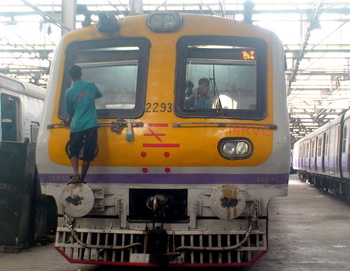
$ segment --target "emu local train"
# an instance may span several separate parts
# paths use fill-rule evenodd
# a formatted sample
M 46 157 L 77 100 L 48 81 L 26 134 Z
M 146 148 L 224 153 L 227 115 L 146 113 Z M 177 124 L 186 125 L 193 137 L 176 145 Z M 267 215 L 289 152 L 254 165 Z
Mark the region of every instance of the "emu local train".
M 267 251 L 268 205 L 271 197 L 287 195 L 290 161 L 290 145 L 284 74 L 285 64 L 283 46 L 274 33 L 251 24 L 214 16 L 160 12 L 126 17 L 117 21 L 113 18 L 105 17 L 97 24 L 73 31 L 64 36 L 57 48 L 51 69 L 47 98 L 37 148 L 37 164 L 43 193 L 55 197 L 58 210 L 58 224 L 55 247 L 69 262 L 115 265 L 153 266 L 163 264 L 170 266 L 244 266 L 252 264 Z M 104 95 L 96 101 L 99 123 L 96 156 L 90 167 L 85 184 L 66 184 L 73 172 L 66 152 L 70 130 L 60 123 L 65 119 L 64 94 L 71 84 L 67 71 L 73 63 L 82 67 L 83 80 L 93 81 Z M 211 82 L 210 94 L 212 101 L 211 107 L 198 109 L 186 106 L 188 80 L 196 84 L 203 76 Z
M 300 180 L 304 181 L 308 181 L 318 187 L 345 199 L 350 199 L 350 130 L 350 109 L 337 118 L 301 139 L 294 144 L 293 159 L 293 168 L 296 170 Z

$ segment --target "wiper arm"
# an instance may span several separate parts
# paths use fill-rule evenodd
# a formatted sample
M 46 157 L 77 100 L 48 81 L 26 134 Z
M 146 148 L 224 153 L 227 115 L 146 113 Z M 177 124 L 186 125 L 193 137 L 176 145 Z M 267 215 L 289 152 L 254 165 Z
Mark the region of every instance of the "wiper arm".
M 217 99 L 215 103 L 215 106 L 217 114 L 220 115 L 224 116 L 225 114 L 222 106 L 221 101 L 217 92 Z

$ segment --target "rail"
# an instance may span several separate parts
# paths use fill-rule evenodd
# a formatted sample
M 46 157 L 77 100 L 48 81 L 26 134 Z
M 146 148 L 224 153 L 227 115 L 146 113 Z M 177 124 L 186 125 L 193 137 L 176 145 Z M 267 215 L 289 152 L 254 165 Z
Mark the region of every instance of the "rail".
M 145 123 L 141 122 L 137 122 L 127 121 L 123 119 L 117 119 L 116 121 L 112 122 L 100 122 L 98 123 L 99 127 L 106 125 L 110 125 L 113 132 L 115 132 L 119 133 L 122 128 L 127 127 L 127 126 L 129 122 L 132 126 L 133 127 L 143 127 Z M 63 121 L 60 123 L 47 124 L 47 129 L 50 130 L 56 128 L 61 128 L 68 127 Z
M 229 123 L 217 122 L 180 122 L 178 123 L 174 123 L 172 127 L 177 128 L 198 127 L 211 127 L 215 126 L 220 127 L 238 127 L 242 126 L 247 127 L 258 127 L 262 129 L 278 130 L 277 129 L 277 125 L 271 124 L 251 123 L 235 123 L 227 122 Z

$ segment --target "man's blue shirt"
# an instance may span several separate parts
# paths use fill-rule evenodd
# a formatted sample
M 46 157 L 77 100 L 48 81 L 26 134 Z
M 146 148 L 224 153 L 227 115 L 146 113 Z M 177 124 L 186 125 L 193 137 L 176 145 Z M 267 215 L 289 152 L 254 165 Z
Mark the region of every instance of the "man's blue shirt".
M 72 84 L 70 88 L 65 92 L 66 112 L 67 114 L 73 116 L 70 126 L 71 132 L 77 132 L 98 126 L 97 113 L 95 105 L 95 99 L 101 97 L 102 95 L 100 91 L 93 82 L 89 82 L 78 80 Z
M 212 109 L 213 105 L 212 98 L 213 97 L 209 96 L 204 98 L 199 97 L 195 98 L 190 98 L 190 99 L 186 101 L 185 108 L 190 109 Z

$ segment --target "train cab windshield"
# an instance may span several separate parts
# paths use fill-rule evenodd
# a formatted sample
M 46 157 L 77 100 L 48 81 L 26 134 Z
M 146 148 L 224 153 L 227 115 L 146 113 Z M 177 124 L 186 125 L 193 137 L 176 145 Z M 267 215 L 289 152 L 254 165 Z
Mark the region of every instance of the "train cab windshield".
M 178 63 L 177 74 L 178 74 L 176 88 L 176 112 L 179 117 L 224 117 L 242 119 L 260 119 L 264 117 L 266 112 L 266 46 L 263 40 L 239 37 L 216 37 L 200 36 L 198 37 L 183 37 L 178 43 L 177 50 L 178 54 L 177 65 Z
M 125 117 L 136 118 L 142 115 L 144 108 L 145 87 L 146 83 L 147 66 L 149 50 L 150 45 L 147 39 L 139 38 L 125 39 L 119 38 L 109 39 L 82 41 L 78 41 L 71 44 L 68 48 L 65 69 L 67 70 L 71 65 L 76 64 L 82 68 L 82 80 L 94 82 L 104 96 L 96 100 L 97 113 L 99 118 L 114 118 Z M 64 119 L 65 115 L 64 94 L 71 84 L 68 74 L 65 74 L 62 87 L 60 103 L 60 117 Z

